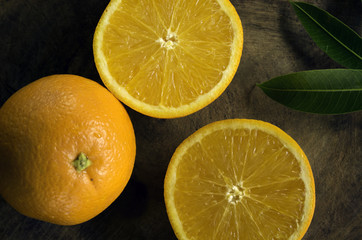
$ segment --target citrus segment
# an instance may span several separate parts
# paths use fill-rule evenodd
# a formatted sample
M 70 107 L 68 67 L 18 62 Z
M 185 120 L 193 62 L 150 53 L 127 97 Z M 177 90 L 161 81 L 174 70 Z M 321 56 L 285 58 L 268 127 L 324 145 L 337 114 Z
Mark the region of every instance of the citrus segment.
M 181 117 L 192 113 L 206 106 L 218 97 L 226 88 L 231 81 L 239 64 L 243 43 L 243 35 L 241 23 L 238 15 L 231 3 L 227 0 L 189 1 L 141 0 L 137 1 L 123 0 L 112 0 L 106 9 L 99 22 L 95 32 L 93 45 L 95 61 L 97 68 L 102 80 L 110 91 L 125 104 L 142 113 L 153 117 L 168 118 Z
M 313 177 L 309 163 L 304 153 L 293 139 L 274 125 L 260 121 L 235 119 L 216 122 L 202 128 L 185 140 L 176 150 L 169 164 L 165 180 L 165 199 L 168 215 L 173 228 L 179 239 L 299 239 L 303 236 L 309 225 L 314 211 L 315 198 Z

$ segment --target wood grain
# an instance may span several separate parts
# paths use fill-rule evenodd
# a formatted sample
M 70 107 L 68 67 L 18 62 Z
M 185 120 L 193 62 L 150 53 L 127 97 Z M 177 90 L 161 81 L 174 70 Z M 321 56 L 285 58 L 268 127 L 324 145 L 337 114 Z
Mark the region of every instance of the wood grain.
M 224 93 L 212 104 L 196 113 L 180 119 L 163 120 L 146 117 L 127 108 L 134 125 L 137 141 L 137 154 L 135 168 L 129 184 L 119 198 L 105 211 L 93 219 L 81 225 L 66 227 L 58 226 L 24 217 L 11 208 L 4 200 L 0 197 L 0 239 L 8 240 L 27 239 L 65 239 L 69 240 L 102 239 L 176 239 L 167 218 L 163 197 L 163 181 L 169 160 L 177 146 L 187 137 L 202 126 L 217 120 L 232 118 L 250 118 L 262 120 L 275 124 L 292 136 L 302 147 L 309 159 L 314 173 L 316 184 L 316 209 L 312 223 L 304 239 L 327 239 L 331 240 L 350 239 L 361 239 L 361 207 L 362 113 L 324 116 L 293 111 L 269 99 L 255 84 L 283 74 L 310 69 L 339 68 L 340 66 L 328 58 L 311 40 L 298 21 L 288 1 L 282 0 L 232 0 L 240 16 L 244 29 L 245 39 L 242 60 L 234 80 Z M 70 73 L 80 75 L 101 82 L 93 61 L 92 45 L 93 31 L 108 2 L 94 0 L 62 1 L 20 0 L 16 1 L 0 0 L 0 106 L 12 94 L 21 87 L 43 76 L 58 73 Z M 343 21 L 360 34 L 362 30 L 362 6 L 359 0 L 342 1 L 338 0 L 314 0 L 309 2 L 328 11 Z

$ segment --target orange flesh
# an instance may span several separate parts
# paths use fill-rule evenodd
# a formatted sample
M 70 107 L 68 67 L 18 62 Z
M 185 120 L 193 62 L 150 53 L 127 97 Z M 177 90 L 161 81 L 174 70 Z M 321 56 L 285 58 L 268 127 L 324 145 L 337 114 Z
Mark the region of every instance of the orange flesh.
M 170 107 L 177 107 L 193 102 L 198 97 L 210 91 L 221 79 L 224 71 L 229 64 L 234 35 L 230 19 L 215 1 L 155 1 L 142 0 L 138 5 L 129 0 L 123 0 L 121 5 L 109 19 L 110 23 L 103 33 L 107 38 L 103 39 L 102 51 L 105 55 L 110 73 L 120 86 L 124 87 L 132 97 L 151 105 Z
M 296 229 L 300 229 L 301 222 L 306 220 L 304 216 L 307 189 L 303 180 L 300 162 L 277 138 L 258 129 L 222 129 L 207 134 L 187 148 L 177 166 L 173 196 L 174 206 L 176 210 L 184 232 L 189 237 L 196 237 L 196 239 L 288 239 L 296 233 Z

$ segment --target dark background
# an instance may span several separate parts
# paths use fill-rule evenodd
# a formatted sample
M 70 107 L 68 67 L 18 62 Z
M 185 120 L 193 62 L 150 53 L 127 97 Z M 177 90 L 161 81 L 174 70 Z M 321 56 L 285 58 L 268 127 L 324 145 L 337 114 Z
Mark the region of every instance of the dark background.
M 316 206 L 314 218 L 304 239 L 361 239 L 361 213 L 362 112 L 343 115 L 320 115 L 304 113 L 289 109 L 271 100 L 255 85 L 276 76 L 298 71 L 316 69 L 337 68 L 341 67 L 326 56 L 311 40 L 296 17 L 290 4 L 284 0 L 233 0 L 244 27 L 244 48 L 240 66 L 232 83 L 220 97 L 207 107 L 189 116 L 177 119 L 164 120 L 147 117 L 127 108 L 134 125 L 137 142 L 137 153 L 135 167 L 130 181 L 123 193 L 110 207 L 93 219 L 80 225 L 64 227 L 42 222 L 25 217 L 15 211 L 0 197 L 0 239 L 78 239 L 176 239 L 167 218 L 163 196 L 163 182 L 169 160 L 177 146 L 194 131 L 207 124 L 219 120 L 231 118 L 249 118 L 263 120 L 279 126 L 296 140 L 309 158 L 316 182 Z M 77 74 L 101 82 L 94 63 L 92 49 L 93 32 L 100 17 L 108 2 L 99 0 L 0 0 L 0 106 L 14 93 L 23 86 L 43 76 L 60 73 Z M 361 35 L 362 17 L 361 0 L 316 0 L 309 2 L 328 11 L 348 25 Z

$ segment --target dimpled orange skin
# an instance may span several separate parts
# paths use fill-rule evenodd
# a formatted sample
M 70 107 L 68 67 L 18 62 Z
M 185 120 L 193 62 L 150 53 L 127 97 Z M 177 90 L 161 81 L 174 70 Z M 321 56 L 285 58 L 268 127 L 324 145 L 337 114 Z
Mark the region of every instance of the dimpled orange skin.
M 84 222 L 94 217 L 110 205 L 120 194 L 126 185 L 131 175 L 133 169 L 136 149 L 134 130 L 128 114 L 120 102 L 109 92 L 103 87 L 94 81 L 74 75 L 52 75 L 38 80 L 17 91 L 0 109 L 0 193 L 5 200 L 19 212 L 29 217 L 61 225 L 72 225 Z M 84 170 L 78 171 L 74 167 L 73 162 L 81 152 L 85 154 L 92 164 Z

